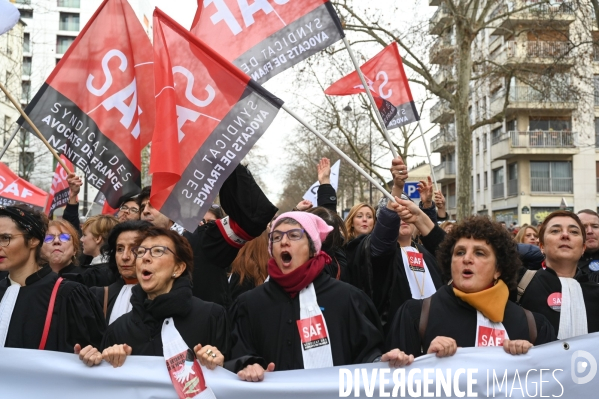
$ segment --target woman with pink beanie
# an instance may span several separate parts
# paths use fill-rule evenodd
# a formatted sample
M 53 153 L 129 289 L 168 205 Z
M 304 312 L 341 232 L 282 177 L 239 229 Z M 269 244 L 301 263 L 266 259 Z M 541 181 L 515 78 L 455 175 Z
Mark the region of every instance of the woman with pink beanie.
M 236 373 L 244 381 L 261 381 L 265 371 L 318 368 L 381 361 L 389 361 L 392 366 L 400 366 L 411 363 L 413 358 L 396 349 L 382 356 L 383 338 L 381 324 L 372 301 L 361 291 L 350 285 L 331 278 L 322 268 L 332 260 L 321 249 L 322 243 L 332 229 L 320 217 L 304 212 L 289 212 L 281 215 L 273 222 L 269 237 L 269 251 L 272 257 L 268 264 L 269 281 L 258 287 L 239 296 L 231 309 L 231 318 L 233 322 L 231 359 L 225 366 Z

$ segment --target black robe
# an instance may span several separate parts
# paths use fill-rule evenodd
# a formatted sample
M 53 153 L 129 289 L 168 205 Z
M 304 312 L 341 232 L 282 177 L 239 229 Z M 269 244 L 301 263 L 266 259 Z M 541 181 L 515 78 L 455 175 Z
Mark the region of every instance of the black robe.
M 90 345 L 97 347 L 100 345 L 105 328 L 104 318 L 100 307 L 88 288 L 72 281 L 64 280 L 60 285 L 56 299 L 53 316 L 45 349 L 69 353 L 73 353 L 74 345 L 78 343 L 83 347 Z M 20 290 L 11 319 L 5 346 L 15 348 L 38 349 L 41 340 L 50 299 L 55 283 L 59 276 L 50 270 L 49 266 L 45 266 L 37 272 L 27 277 L 25 284 Z M 4 295 L 10 285 L 9 278 L 5 278 L 0 281 L 0 301 Z
M 229 330 L 225 309 L 220 305 L 203 301 L 193 296 L 190 281 L 185 277 L 179 277 L 174 283 L 170 293 L 157 296 L 154 300 L 148 300 L 146 294 L 139 285 L 133 286 L 131 301 L 132 311 L 120 317 L 108 327 L 101 346 L 102 350 L 116 344 L 127 344 L 132 347 L 132 355 L 151 356 L 163 356 L 163 349 L 161 335 L 163 321 L 167 318 L 172 317 L 176 328 L 185 342 L 191 350 L 198 344 L 215 346 L 226 356 L 228 350 Z
M 242 294 L 255 288 L 256 285 L 252 278 L 246 275 L 244 278 L 243 282 L 240 283 L 240 275 L 236 273 L 232 273 L 229 278 L 229 286 L 232 299 L 234 301 Z
M 232 245 L 224 235 L 218 221 L 207 223 L 198 227 L 194 233 L 184 232 L 183 236 L 188 240 L 192 248 L 194 257 L 193 284 L 193 295 L 205 301 L 213 302 L 224 306 L 228 308 L 232 302 L 229 286 L 227 270 L 239 252 L 240 247 Z M 222 208 L 248 236 L 257 237 L 263 232 L 278 210 L 268 199 L 256 183 L 251 174 L 244 166 L 238 165 L 235 170 L 225 181 L 219 193 Z
M 120 276 L 117 281 L 108 286 L 108 297 L 106 317 L 106 323 L 108 324 L 114 306 L 117 298 L 122 288 L 125 284 L 125 282 Z M 94 295 L 103 309 L 105 297 L 105 287 L 93 287 L 89 289 Z
M 426 353 L 433 339 L 439 336 L 449 337 L 455 339 L 458 347 L 474 347 L 476 342 L 477 311 L 469 304 L 456 297 L 452 287 L 445 285 L 436 292 L 431 298 L 428 322 L 423 343 L 419 331 L 419 329 L 423 300 L 409 300 L 402 306 L 393 321 L 386 342 L 386 349 L 399 348 L 408 354 L 412 354 L 416 357 Z M 505 308 L 504 319 L 502 323 L 506 330 L 510 340 L 525 340 L 530 341 L 529 329 L 527 319 L 523 309 L 513 302 L 508 301 Z M 537 328 L 537 338 L 534 344 L 539 345 L 556 340 L 555 331 L 547 319 L 539 313 L 533 313 Z
M 82 284 L 90 288 L 95 287 L 101 287 L 108 286 L 115 282 L 119 274 L 115 276 L 108 263 L 99 263 L 99 264 L 80 266 L 75 266 L 72 264 L 62 269 L 59 273 L 62 277 Z
M 388 330 L 388 325 L 404 302 L 412 299 L 412 295 L 404 266 L 401 248 L 398 243 L 391 251 L 376 257 L 371 256 L 370 243 L 370 235 L 362 235 L 348 243 L 348 266 L 350 283 L 358 288 L 362 289 L 373 301 L 381 318 L 386 334 Z M 422 239 L 426 247 L 419 244 L 413 244 L 423 255 L 434 286 L 438 289 L 443 283 L 442 276 L 433 253 L 445 236 L 444 231 L 436 226 L 430 234 Z
M 521 306 L 529 310 L 543 314 L 552 323 L 557 335 L 559 332 L 560 312 L 551 308 L 548 304 L 548 297 L 554 293 L 561 293 L 561 283 L 555 271 L 549 268 L 538 270 L 528 285 L 520 301 Z M 599 332 L 599 284 L 589 281 L 588 276 L 578 270 L 574 278 L 580 283 L 585 304 L 587 317 L 588 333 Z
M 260 363 L 265 369 L 269 362 L 274 362 L 276 371 L 304 369 L 300 338 L 296 321 L 300 319 L 299 295 L 292 299 L 276 282 L 270 280 L 260 286 L 240 296 L 233 305 L 230 312 L 233 326 L 232 335 L 232 360 L 226 363 L 225 367 L 232 371 L 237 372 L 249 364 Z M 328 330 L 334 366 L 372 362 L 376 358 L 382 354 L 383 340 L 382 329 L 374 306 L 368 297 L 351 285 L 333 279 L 327 274 L 323 272 L 313 281 L 318 303 L 321 308 Z

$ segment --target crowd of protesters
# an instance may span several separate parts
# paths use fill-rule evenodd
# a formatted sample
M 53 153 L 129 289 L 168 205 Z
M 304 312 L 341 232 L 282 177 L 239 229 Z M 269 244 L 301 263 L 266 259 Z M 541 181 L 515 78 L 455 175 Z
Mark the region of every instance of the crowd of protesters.
M 456 221 L 449 220 L 442 192 L 434 192 L 430 178 L 419 183 L 420 203 L 415 203 L 402 193 L 409 171 L 400 157 L 392 160 L 390 189 L 395 201 L 382 200 L 377 204 L 357 203 L 344 220 L 338 215 L 336 193 L 330 183 L 330 161 L 322 158 L 316 171 L 320 183 L 316 205 L 302 199 L 292 211 L 278 210 L 266 197 L 245 166 L 239 165 L 219 191 L 220 205 L 214 204 L 193 231 L 187 231 L 150 204 L 151 186 L 122 198 L 118 214 L 92 216 L 80 225 L 77 198 L 82 180 L 69 174 L 70 197 L 62 218 L 49 221 L 44 215 L 26 206 L 0 207 L 0 346 L 17 348 L 42 349 L 74 353 L 90 367 L 105 361 L 119 368 L 129 355 L 164 356 L 164 330 L 171 320 L 188 349 L 208 368 L 225 367 L 247 381 L 261 381 L 265 372 L 381 362 L 400 368 L 426 353 L 442 357 L 454 355 L 459 347 L 499 346 L 512 355 L 526 354 L 532 346 L 599 331 L 599 215 L 592 210 L 552 212 L 539 226 L 524 225 L 514 229 L 479 215 Z

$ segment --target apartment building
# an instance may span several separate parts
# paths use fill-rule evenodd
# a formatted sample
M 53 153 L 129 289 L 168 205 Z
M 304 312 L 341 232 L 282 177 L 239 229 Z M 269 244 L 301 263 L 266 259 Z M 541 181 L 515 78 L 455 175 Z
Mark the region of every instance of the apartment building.
M 20 98 L 21 94 L 21 76 L 23 68 L 23 41 L 25 24 L 21 19 L 11 30 L 0 36 L 0 79 L 2 83 L 15 98 Z M 0 92 L 0 147 L 4 147 L 7 142 L 12 130 L 15 121 L 19 118 L 19 114 L 6 95 Z M 9 162 L 8 157 L 3 157 L 2 161 L 14 170 L 18 170 L 19 166 L 19 158 Z M 13 147 L 17 144 L 14 142 Z
M 597 209 L 599 205 L 599 153 L 599 129 L 599 102 L 593 90 L 599 90 L 599 58 L 591 43 L 597 29 L 591 13 L 578 9 L 570 1 L 508 0 L 497 3 L 488 20 L 504 15 L 476 38 L 473 48 L 477 57 L 485 57 L 496 65 L 542 70 L 551 65 L 551 88 L 544 92 L 532 87 L 521 79 L 504 77 L 470 82 L 470 123 L 490 118 L 505 110 L 503 122 L 483 126 L 473 132 L 472 171 L 473 192 L 472 213 L 492 216 L 496 220 L 537 225 L 551 212 L 565 206 L 575 211 L 586 208 Z M 440 131 L 431 141 L 432 151 L 440 153 L 441 163 L 435 167 L 438 182 L 442 183 L 450 214 L 455 214 L 457 158 L 454 113 L 447 101 L 439 101 L 430 109 L 430 121 L 440 125 Z M 430 53 L 430 63 L 437 66 L 436 82 L 448 81 L 455 74 L 452 56 L 455 46 L 455 39 L 452 16 L 439 0 L 429 0 L 429 5 L 439 7 L 430 21 L 430 34 L 439 36 Z
M 21 83 L 20 98 L 22 106 L 26 107 L 83 28 L 96 11 L 102 0 L 11 0 L 17 7 L 25 24 L 22 45 L 22 54 L 23 72 L 19 79 Z M 37 138 L 29 138 L 33 133 L 21 132 L 22 142 L 26 144 L 25 149 L 21 148 L 20 152 L 30 153 L 31 162 L 27 165 L 31 170 L 31 182 L 42 189 L 49 189 L 56 163 L 49 152 Z M 154 0 L 128 0 L 150 38 L 152 38 L 152 15 L 154 8 Z M 89 201 L 93 200 L 97 190 L 90 188 Z M 8 154 L 9 159 L 19 157 L 18 153 Z

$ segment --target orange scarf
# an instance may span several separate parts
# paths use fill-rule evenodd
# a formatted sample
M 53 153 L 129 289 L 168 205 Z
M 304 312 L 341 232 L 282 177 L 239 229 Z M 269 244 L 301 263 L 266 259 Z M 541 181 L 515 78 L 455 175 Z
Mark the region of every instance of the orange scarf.
M 465 293 L 454 287 L 453 289 L 456 296 L 473 307 L 480 312 L 491 321 L 497 323 L 503 321 L 505 309 L 509 295 L 509 290 L 506 284 L 500 278 L 495 285 L 490 288 L 474 293 Z

